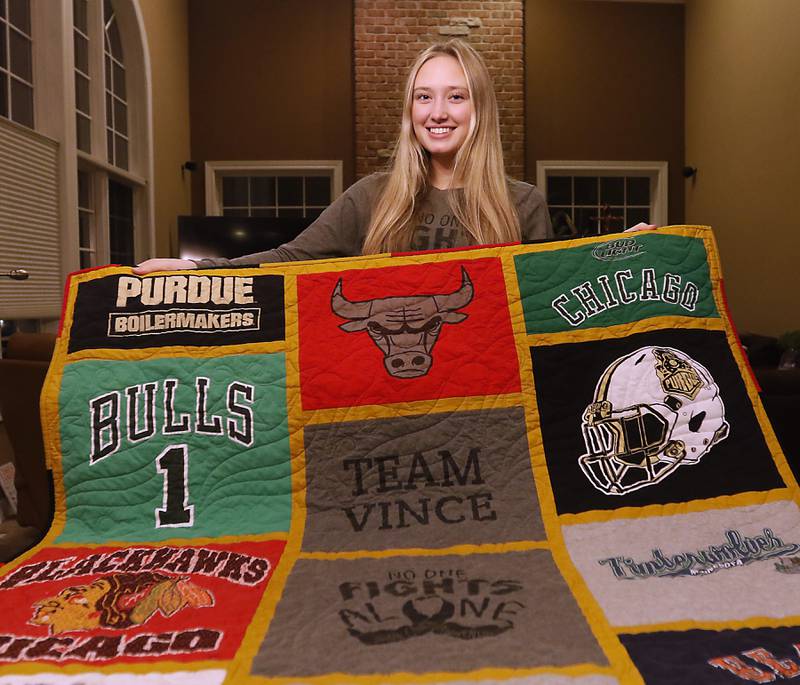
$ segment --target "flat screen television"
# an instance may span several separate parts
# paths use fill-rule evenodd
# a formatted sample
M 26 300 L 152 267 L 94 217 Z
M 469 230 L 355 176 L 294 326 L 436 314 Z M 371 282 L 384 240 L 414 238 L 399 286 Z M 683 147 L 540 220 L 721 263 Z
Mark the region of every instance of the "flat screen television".
M 313 221 L 313 217 L 291 217 L 281 218 L 259 217 L 193 216 L 178 216 L 178 250 L 180 258 L 193 259 L 208 257 L 220 257 L 231 258 L 262 251 L 274 248 L 294 238 Z

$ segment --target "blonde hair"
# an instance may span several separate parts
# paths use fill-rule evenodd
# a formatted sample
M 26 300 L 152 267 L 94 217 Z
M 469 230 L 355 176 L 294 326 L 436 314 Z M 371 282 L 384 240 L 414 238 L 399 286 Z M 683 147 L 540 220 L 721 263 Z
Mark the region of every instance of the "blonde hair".
M 499 127 L 497 103 L 490 76 L 483 60 L 475 50 L 462 40 L 455 39 L 430 46 L 421 53 L 411 67 L 406 84 L 400 131 L 393 151 L 388 178 L 374 208 L 362 251 L 366 254 L 408 249 L 414 228 L 413 220 L 419 199 L 429 188 L 429 153 L 421 146 L 414 133 L 411 115 L 414 85 L 420 68 L 430 59 L 445 55 L 457 59 L 465 75 L 473 112 L 467 136 L 456 155 L 451 187 L 459 189 L 448 194 L 451 209 L 473 244 L 490 244 L 520 241 L 521 231 L 518 216 L 512 204 L 505 173 Z

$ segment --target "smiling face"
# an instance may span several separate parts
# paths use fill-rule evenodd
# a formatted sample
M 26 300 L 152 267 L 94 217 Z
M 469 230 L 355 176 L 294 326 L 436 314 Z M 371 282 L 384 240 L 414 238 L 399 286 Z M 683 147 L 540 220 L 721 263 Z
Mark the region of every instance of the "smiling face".
M 440 55 L 427 60 L 418 71 L 414 82 L 411 115 L 414 133 L 421 146 L 429 152 L 433 160 L 451 166 L 456 154 L 468 136 L 474 111 L 465 74 L 456 58 L 448 55 Z

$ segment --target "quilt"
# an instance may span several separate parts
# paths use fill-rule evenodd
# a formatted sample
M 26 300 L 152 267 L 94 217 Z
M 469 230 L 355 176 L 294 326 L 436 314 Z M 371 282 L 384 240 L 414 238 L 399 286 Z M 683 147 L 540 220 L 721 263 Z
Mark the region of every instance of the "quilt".
M 765 416 L 725 306 L 721 272 L 712 232 L 706 227 L 683 226 L 653 232 L 558 242 L 136 276 L 126 267 L 108 267 L 72 274 L 67 285 L 61 331 L 41 402 L 47 454 L 55 477 L 56 517 L 44 542 L 0 570 L 0 685 L 195 685 L 250 684 L 647 685 L 769 683 L 800 678 L 800 515 L 797 482 Z

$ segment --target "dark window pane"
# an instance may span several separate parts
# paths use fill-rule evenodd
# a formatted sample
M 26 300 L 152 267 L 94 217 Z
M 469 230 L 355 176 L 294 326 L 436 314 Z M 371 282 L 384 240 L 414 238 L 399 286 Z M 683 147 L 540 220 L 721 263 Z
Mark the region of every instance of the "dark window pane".
M 112 85 L 111 81 L 112 71 L 112 61 L 107 55 L 105 58 L 105 87 L 107 91 L 112 91 Z
M 230 217 L 248 217 L 248 209 L 237 209 L 225 208 L 223 211 L 223 216 Z
M 630 227 L 638 223 L 650 223 L 650 214 L 648 208 L 628 208 L 627 210 L 626 227 Z
M 0 0 L 0 17 L 5 17 L 6 15 L 6 0 Z
M 113 164 L 114 162 L 114 138 L 112 129 L 107 129 L 107 151 L 108 161 Z
M 8 89 L 6 73 L 0 72 L 0 116 L 9 117 L 7 95 Z
M 302 177 L 293 177 L 286 176 L 282 177 L 278 177 L 278 205 L 303 205 L 303 181 Z
M 597 220 L 598 212 L 597 208 L 575 208 L 575 227 L 580 235 L 595 235 L 598 231 L 598 224 Z
M 111 55 L 120 61 L 124 61 L 124 59 L 121 40 L 116 18 L 114 18 L 107 30 L 110 46 Z
M 32 83 L 32 72 L 31 41 L 17 32 L 13 30 L 9 32 L 10 36 L 9 40 L 10 64 L 11 72 L 21 78 Z
M 224 176 L 222 184 L 222 203 L 224 207 L 245 207 L 249 205 L 248 190 L 248 178 L 236 176 Z
M 31 23 L 30 0 L 9 0 L 9 12 L 8 16 L 11 23 L 18 28 L 30 36 L 31 30 Z
M 89 74 L 89 51 L 87 39 L 76 32 L 74 34 L 74 43 L 75 67 L 87 75 Z
M 276 215 L 276 208 L 255 208 L 251 210 L 251 216 L 256 217 L 267 217 L 274 218 Z
M 597 205 L 598 201 L 598 178 L 594 176 L 576 176 L 574 179 L 574 203 L 577 205 Z
M 572 190 L 571 188 L 572 178 L 568 176 L 549 176 L 547 179 L 547 202 L 549 205 L 568 204 L 572 204 Z
M 105 102 L 107 125 L 110 128 L 115 128 L 113 106 L 112 102 L 112 98 L 109 92 L 106 92 L 105 97 Z
M 79 30 L 88 35 L 88 23 L 87 0 L 73 0 L 73 23 Z
M 13 120 L 28 127 L 33 128 L 33 91 L 31 87 L 15 79 L 11 79 L 11 108 Z
M 88 268 L 92 266 L 91 259 L 92 256 L 91 253 L 84 251 L 80 251 L 80 268 L 83 269 Z
M 90 177 L 88 172 L 78 171 L 78 204 L 80 208 L 89 209 L 92 207 L 91 202 L 91 192 Z
M 89 115 L 90 113 L 90 87 L 89 80 L 77 72 L 75 75 L 75 87 L 76 107 L 79 111 Z
M 85 212 L 79 212 L 79 247 L 90 248 L 91 246 L 91 215 Z
M 6 44 L 6 24 L 0 20 L 0 67 L 7 69 Z
M 109 180 L 109 208 L 110 216 L 114 216 L 118 218 L 124 218 L 128 220 L 132 223 L 133 219 L 133 191 L 131 187 L 119 182 Z
M 113 62 L 114 76 L 114 94 L 126 101 L 126 77 L 124 68 Z
M 128 159 L 128 143 L 127 139 L 118 135 L 115 138 L 115 165 L 123 169 L 128 169 L 129 160 Z
M 305 203 L 312 205 L 320 205 L 327 206 L 331 201 L 331 181 L 330 177 L 324 176 L 312 176 L 306 178 L 306 186 Z
M 601 210 L 600 214 L 601 218 L 600 223 L 601 233 L 617 232 L 623 230 L 625 217 L 623 207 L 612 207 L 604 206 Z
M 622 204 L 624 201 L 624 177 L 602 177 L 600 180 L 600 204 Z
M 109 179 L 109 230 L 110 256 L 111 262 L 127 265 L 134 264 L 134 235 L 133 212 L 133 191 L 130 187 Z
M 551 221 L 555 235 L 561 237 L 576 235 L 576 229 L 572 218 L 571 213 L 568 209 L 557 209 L 553 210 L 551 207 Z
M 77 145 L 79 149 L 87 153 L 91 153 L 91 124 L 90 119 L 77 112 L 76 116 L 77 136 Z
M 304 212 L 302 208 L 289 208 L 279 207 L 277 215 L 279 217 L 304 217 Z
M 127 119 L 127 108 L 125 104 L 118 100 L 114 99 L 114 126 L 117 131 L 126 136 L 128 132 Z
M 629 205 L 644 205 L 649 206 L 650 202 L 650 177 L 629 177 L 626 179 L 627 189 L 627 196 L 626 203 Z
M 269 176 L 263 176 L 259 177 L 251 177 L 251 195 L 250 204 L 253 206 L 258 206 L 262 207 L 275 205 L 275 177 Z
M 325 210 L 321 207 L 306 207 L 306 218 L 315 219 Z

